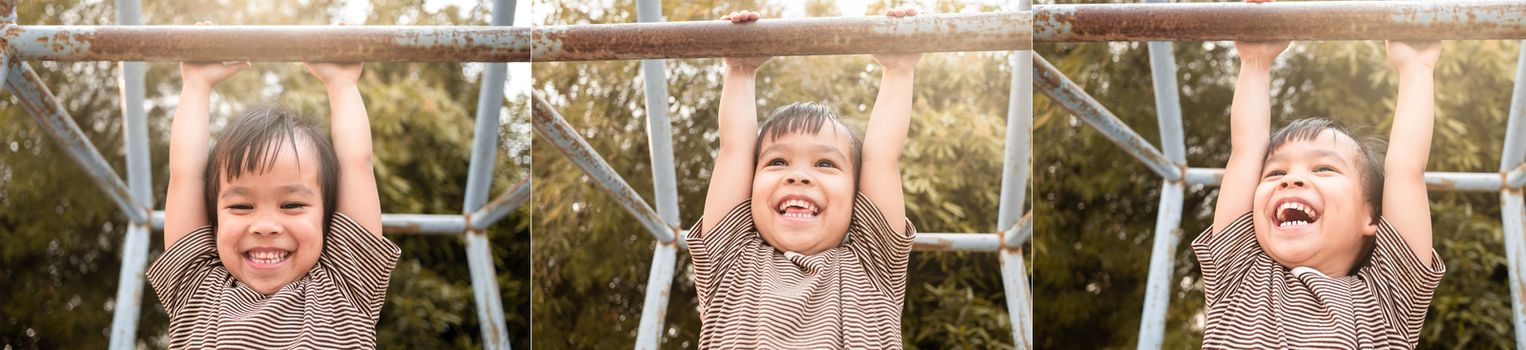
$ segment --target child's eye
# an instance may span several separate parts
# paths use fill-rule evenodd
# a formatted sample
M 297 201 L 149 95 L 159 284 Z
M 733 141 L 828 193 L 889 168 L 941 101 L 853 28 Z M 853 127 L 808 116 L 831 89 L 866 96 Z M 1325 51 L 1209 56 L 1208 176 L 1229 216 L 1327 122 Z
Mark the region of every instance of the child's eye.
M 238 210 L 250 210 L 254 209 L 252 205 L 244 204 L 235 204 L 225 207 L 228 209 L 237 211 Z
M 1280 170 L 1269 171 L 1265 176 L 1264 174 L 1264 178 L 1270 178 L 1285 175 L 1285 172 L 1284 172 Z
M 1319 166 L 1314 170 L 1317 172 L 1334 172 L 1337 170 L 1332 167 L 1328 166 Z
M 827 160 L 821 160 L 816 163 L 816 166 L 819 167 L 836 168 L 836 164 L 832 162 Z
M 786 166 L 787 164 L 784 160 L 780 159 L 774 159 L 766 163 L 766 166 Z
M 308 207 L 309 205 L 305 203 L 285 203 L 280 207 L 283 209 L 298 209 Z

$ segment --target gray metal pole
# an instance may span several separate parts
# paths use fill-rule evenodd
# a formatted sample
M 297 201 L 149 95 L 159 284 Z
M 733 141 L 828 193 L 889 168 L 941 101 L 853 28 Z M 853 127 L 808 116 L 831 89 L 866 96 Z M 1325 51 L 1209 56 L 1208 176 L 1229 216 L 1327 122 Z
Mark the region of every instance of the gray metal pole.
M 1168 180 L 1179 180 L 1182 176 L 1182 169 L 1134 131 L 1057 69 L 1040 56 L 1035 56 L 1033 65 L 1035 85 L 1054 102 L 1096 129 L 1126 152 L 1143 163 L 1156 173 Z
M 1144 305 L 1140 324 L 1138 349 L 1160 349 L 1164 335 L 1166 318 L 1169 307 L 1175 248 L 1180 236 L 1179 224 L 1181 212 L 1183 184 L 1181 179 L 1166 180 L 1163 190 L 1158 215 Z M 1168 42 L 1148 42 L 1148 51 L 1150 59 L 1158 122 L 1160 127 L 1162 148 L 1168 160 L 1178 167 L 1185 169 L 1185 149 L 1176 75 L 1176 65 L 1173 53 L 1173 45 Z M 1150 2 L 1162 2 L 1159 0 L 1146 0 Z
M 145 67 L 143 62 L 122 62 L 119 84 L 121 106 L 123 114 L 123 138 L 126 151 L 127 175 L 129 189 L 137 205 L 143 208 L 152 208 L 154 203 L 148 141 L 148 128 L 143 104 L 145 91 L 144 82 Z M 113 316 L 110 348 L 120 350 L 134 349 L 143 293 L 143 280 L 149 252 L 150 223 L 145 220 L 140 222 L 130 222 L 124 239 L 122 260 Z M 138 0 L 116 0 L 117 20 L 120 25 L 141 25 L 140 12 L 141 5 Z
M 998 212 L 997 230 L 1003 234 L 999 257 L 1008 313 L 1013 333 L 1014 347 L 1020 349 L 1033 348 L 1032 317 L 1032 301 L 1027 272 L 1024 266 L 1021 244 L 1031 235 L 1031 226 L 1026 229 L 1014 229 L 1023 216 L 1023 205 L 1026 198 L 1030 167 L 1032 128 L 1033 51 L 1029 50 L 1019 50 L 1012 53 L 1009 63 L 1012 74 L 1009 90 L 1009 103 L 1001 191 Z M 1031 13 L 1032 0 L 1019 0 L 1018 5 L 1020 13 Z
M 669 227 L 680 226 L 679 219 L 674 160 L 666 81 L 665 60 L 649 59 L 640 62 L 645 94 L 645 106 L 654 188 L 654 196 L 658 213 Z M 662 343 L 662 332 L 675 268 L 677 245 L 683 244 L 680 239 L 669 242 L 655 242 L 655 249 L 647 283 L 636 343 L 637 349 L 656 349 Z M 642 23 L 663 22 L 661 0 L 637 0 L 637 20 Z
M 1522 190 L 1518 188 L 1505 188 L 1501 190 L 1502 204 L 1502 221 L 1509 269 L 1513 322 L 1517 344 L 1526 344 L 1526 307 L 1521 283 L 1526 283 L 1526 231 L 1523 226 Z M 1518 62 L 1505 140 L 1501 158 L 1501 172 L 1506 172 L 1516 168 L 1526 161 L 1526 126 L 1522 118 L 1526 111 L 1526 41 L 1523 41 Z
M 1004 290 L 1007 300 L 1009 316 L 1012 321 L 1012 326 L 1016 349 L 1033 349 L 1032 310 L 1030 305 L 1032 294 L 1027 282 L 1028 278 L 1026 269 L 1024 265 L 1024 257 L 1021 249 L 1002 249 L 999 253 Z
M 463 213 L 470 214 L 483 206 L 490 190 L 498 142 L 499 117 L 503 104 L 507 65 L 503 63 L 485 63 L 485 69 L 480 82 L 479 98 L 476 111 L 473 144 L 463 207 Z M 510 349 L 510 344 L 488 237 L 486 230 L 468 230 L 465 234 L 465 242 L 473 290 L 484 346 L 488 349 Z M 491 25 L 498 26 L 511 26 L 514 14 L 514 0 L 495 0 Z

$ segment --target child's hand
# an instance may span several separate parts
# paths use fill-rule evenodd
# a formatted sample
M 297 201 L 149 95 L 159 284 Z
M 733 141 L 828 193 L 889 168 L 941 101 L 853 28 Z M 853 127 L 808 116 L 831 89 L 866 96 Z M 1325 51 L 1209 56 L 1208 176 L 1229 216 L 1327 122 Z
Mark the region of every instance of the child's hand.
M 765 57 L 727 57 L 722 59 L 728 68 L 749 71 L 754 71 L 772 57 L 763 56 Z M 754 11 L 734 11 L 727 15 L 721 17 L 720 20 L 730 21 L 737 24 L 752 22 L 760 19 L 760 14 Z
M 1273 60 L 1288 47 L 1289 41 L 1277 41 L 1257 42 L 1235 41 L 1236 47 L 1242 62 L 1255 62 L 1264 63 L 1269 67 Z M 1246 3 L 1270 3 L 1274 0 L 1245 0 Z
M 209 88 L 239 71 L 250 67 L 249 62 L 181 62 L 181 75 L 183 84 L 201 87 Z M 202 21 L 194 24 L 200 26 L 211 25 L 211 22 Z
M 1289 45 L 1289 41 L 1259 41 L 1255 42 L 1239 41 L 1235 41 L 1236 48 L 1242 62 L 1258 62 L 1267 64 L 1269 66 Z
M 909 54 L 876 54 L 872 56 L 878 63 L 888 71 L 895 70 L 912 69 L 919 61 L 923 53 L 911 53 Z M 891 17 L 898 17 L 913 16 L 917 14 L 917 10 L 910 8 L 898 9 L 887 10 L 884 16 Z
M 309 73 L 318 78 L 327 86 L 346 85 L 344 84 L 353 85 L 357 82 L 362 71 L 361 63 L 336 63 L 314 62 L 304 62 L 303 64 Z M 344 22 L 339 22 L 335 25 L 342 26 L 348 25 Z
M 1402 70 L 1407 67 L 1415 66 L 1433 69 L 1439 57 L 1441 46 L 1439 41 L 1387 41 L 1387 53 L 1389 62 L 1396 68 Z

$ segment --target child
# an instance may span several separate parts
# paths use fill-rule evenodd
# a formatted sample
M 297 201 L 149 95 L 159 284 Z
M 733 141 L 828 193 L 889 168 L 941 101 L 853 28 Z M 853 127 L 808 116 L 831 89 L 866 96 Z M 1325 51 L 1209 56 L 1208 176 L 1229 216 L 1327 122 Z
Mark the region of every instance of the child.
M 183 88 L 172 126 L 164 234 L 166 250 L 147 271 L 148 278 L 170 317 L 170 348 L 375 348 L 375 329 L 390 274 L 401 250 L 381 235 L 381 212 L 373 170 L 368 117 L 357 87 L 361 64 L 303 63 L 310 73 L 324 82 L 330 99 L 332 144 L 312 124 L 279 107 L 255 108 L 229 124 L 208 158 L 209 95 L 214 85 L 250 64 L 186 63 L 181 64 Z
M 1223 177 L 1212 227 L 1195 239 L 1192 246 L 1202 268 L 1207 311 L 1203 348 L 1415 348 L 1431 296 L 1445 270 L 1441 259 L 1431 250 L 1432 232 L 1424 175 L 1434 118 L 1433 68 L 1441 50 L 1438 42 L 1388 42 L 1388 59 L 1400 74 L 1398 100 L 1386 159 L 1380 159 L 1375 146 L 1322 119 L 1297 120 L 1268 137 L 1270 109 L 1270 69 L 1274 60 L 1287 46 L 1288 42 L 1236 42 L 1242 64 L 1231 111 L 1232 152 Z
M 702 325 L 699 348 L 901 348 L 900 326 L 908 257 L 915 232 L 905 215 L 898 160 L 909 127 L 914 67 L 922 54 L 874 55 L 884 70 L 881 88 L 870 117 L 869 131 L 862 141 L 824 106 L 800 102 L 778 109 L 758 129 L 754 88 L 755 71 L 768 57 L 725 58 L 727 68 L 719 110 L 720 146 L 706 199 L 704 216 L 686 240 L 690 247 L 695 270 Z M 744 25 L 760 18 L 756 12 L 735 12 L 721 19 Z M 915 10 L 890 10 L 885 14 L 895 17 L 915 15 Z

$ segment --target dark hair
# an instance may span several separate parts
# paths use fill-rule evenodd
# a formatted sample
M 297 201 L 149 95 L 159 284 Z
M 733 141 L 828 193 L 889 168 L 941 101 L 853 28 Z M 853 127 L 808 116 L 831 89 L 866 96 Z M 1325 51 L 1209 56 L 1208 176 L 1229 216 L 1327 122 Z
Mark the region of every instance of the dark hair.
M 295 153 L 299 139 L 315 148 L 319 166 L 320 195 L 322 199 L 323 221 L 323 232 L 327 234 L 337 202 L 339 173 L 337 157 L 330 140 L 309 121 L 290 110 L 278 105 L 264 105 L 255 107 L 229 123 L 211 151 L 206 167 L 204 202 L 209 222 L 215 228 L 217 221 L 217 202 L 222 178 L 235 179 L 245 174 L 254 174 L 266 172 L 273 166 L 283 145 L 289 145 Z
M 814 134 L 820 132 L 823 126 L 828 122 L 838 125 L 847 131 L 851 140 L 852 148 L 850 156 L 853 166 L 853 177 L 856 185 L 862 162 L 862 140 L 854 130 L 836 116 L 834 112 L 826 105 L 810 102 L 797 102 L 779 108 L 773 111 L 760 126 L 754 149 L 754 162 L 761 154 L 761 147 L 765 137 L 770 140 L 791 134 Z
M 1381 221 L 1384 170 L 1382 150 L 1387 142 L 1374 136 L 1366 129 L 1349 129 L 1329 119 L 1316 117 L 1295 120 L 1272 134 L 1267 149 L 1267 158 L 1281 146 L 1291 141 L 1306 141 L 1315 139 L 1318 135 L 1327 130 L 1344 135 L 1352 139 L 1358 146 L 1361 159 L 1357 165 L 1360 172 L 1364 199 L 1372 208 L 1371 222 L 1375 224 Z M 1371 253 L 1375 246 L 1374 240 L 1369 237 L 1364 244 L 1364 248 L 1352 270 L 1353 274 L 1370 259 Z

